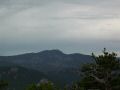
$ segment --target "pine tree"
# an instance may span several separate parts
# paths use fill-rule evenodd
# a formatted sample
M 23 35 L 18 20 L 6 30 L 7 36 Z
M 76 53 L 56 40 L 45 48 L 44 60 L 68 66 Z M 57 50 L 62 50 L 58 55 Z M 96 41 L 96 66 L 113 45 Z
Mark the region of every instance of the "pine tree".
M 117 57 L 117 54 L 113 52 L 111 53 L 107 52 L 106 49 L 104 49 L 103 54 L 98 56 L 95 56 L 93 53 L 92 56 L 94 60 L 93 63 L 91 63 L 87 64 L 82 67 L 83 77 L 80 83 L 81 87 L 84 87 L 85 90 L 91 89 L 95 90 L 93 89 L 104 90 L 120 90 L 120 61 Z

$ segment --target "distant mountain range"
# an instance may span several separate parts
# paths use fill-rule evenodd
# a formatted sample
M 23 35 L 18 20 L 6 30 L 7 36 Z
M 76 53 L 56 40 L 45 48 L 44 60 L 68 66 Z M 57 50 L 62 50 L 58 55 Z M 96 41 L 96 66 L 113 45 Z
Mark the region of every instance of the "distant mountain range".
M 34 71 L 34 73 L 31 73 L 31 78 L 34 78 L 35 82 L 37 78 L 32 77 L 35 76 L 37 74 L 39 75 L 40 73 L 40 77 L 38 79 L 46 77 L 47 78 L 48 78 L 54 82 L 60 85 L 64 85 L 71 82 L 76 80 L 78 79 L 78 75 L 75 72 L 75 70 L 81 67 L 81 65 L 85 64 L 86 63 L 91 62 L 92 58 L 92 57 L 88 55 L 78 54 L 80 53 L 69 54 L 65 54 L 59 50 L 46 50 L 41 52 L 35 53 L 28 53 L 19 55 L 11 56 L 0 56 L 0 68 L 1 66 L 3 71 L 4 70 L 3 67 L 6 68 L 11 68 L 16 66 L 17 67 L 23 70 L 23 72 L 28 72 L 29 70 L 29 73 Z M 19 72 L 17 73 L 21 75 L 23 73 L 19 73 Z M 26 78 L 28 78 L 27 75 Z M 17 88 L 16 90 L 18 90 Z M 22 77 L 21 78 L 22 80 Z M 23 79 L 24 81 L 24 78 Z

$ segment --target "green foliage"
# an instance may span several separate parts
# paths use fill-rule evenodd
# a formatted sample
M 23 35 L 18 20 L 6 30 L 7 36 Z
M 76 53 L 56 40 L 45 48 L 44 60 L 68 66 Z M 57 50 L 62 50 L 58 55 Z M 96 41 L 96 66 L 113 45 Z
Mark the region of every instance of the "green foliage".
M 46 82 L 41 82 L 38 84 L 33 84 L 26 88 L 28 89 L 25 90 L 58 90 L 54 85 L 53 83 L 49 81 L 44 81 Z
M 26 90 L 38 90 L 36 84 L 32 84 L 28 86 Z
M 0 83 L 0 90 L 5 90 L 7 88 L 8 84 L 9 83 L 3 80 L 1 80 Z
M 120 61 L 117 57 L 117 54 L 113 52 L 111 53 L 107 52 L 105 48 L 102 55 L 96 56 L 93 54 L 92 55 L 93 59 L 94 57 L 94 62 L 92 63 L 86 64 L 83 66 L 81 71 L 83 72 L 83 77 L 80 83 L 80 86 L 85 88 L 85 90 L 92 89 L 107 90 L 120 90 Z
M 39 90 L 56 90 L 53 84 L 54 83 L 48 82 L 46 83 L 42 83 L 38 86 Z

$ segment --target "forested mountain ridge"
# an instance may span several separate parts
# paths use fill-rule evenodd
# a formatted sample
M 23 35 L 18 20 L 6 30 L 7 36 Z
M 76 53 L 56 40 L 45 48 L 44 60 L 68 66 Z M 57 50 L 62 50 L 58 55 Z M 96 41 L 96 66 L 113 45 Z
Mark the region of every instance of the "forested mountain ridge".
M 81 64 L 86 63 L 91 61 L 92 57 L 88 55 L 78 54 L 80 53 L 69 54 L 65 54 L 59 50 L 45 50 L 47 51 L 43 51 L 38 53 L 30 53 L 18 55 L 12 56 L 2 56 L 0 57 L 0 61 L 3 61 L 9 63 L 7 62 L 19 65 L 25 67 L 30 68 L 41 71 L 47 73 L 45 72 L 57 71 L 61 71 L 63 69 L 68 68 L 66 69 L 71 68 L 76 68 L 77 66 L 77 69 L 80 65 Z
M 0 56 L 0 65 L 1 71 L 3 71 L 7 72 L 13 68 L 17 68 L 16 67 L 22 71 L 20 72 L 16 72 L 19 78 L 21 78 L 21 80 L 17 78 L 18 79 L 14 80 L 11 80 L 11 77 L 8 77 L 7 74 L 3 77 L 2 77 L 3 79 L 6 78 L 12 82 L 12 83 L 16 83 L 17 87 L 19 87 L 22 85 L 18 84 L 17 84 L 16 80 L 19 82 L 22 83 L 24 83 L 24 86 L 28 84 L 33 81 L 39 80 L 43 78 L 46 78 L 57 84 L 57 85 L 61 87 L 67 84 L 69 84 L 73 82 L 74 81 L 78 80 L 79 78 L 78 74 L 76 74 L 76 69 L 77 69 L 83 65 L 85 63 L 91 62 L 92 57 L 88 55 L 78 54 L 80 53 L 69 54 L 65 54 L 59 50 L 46 50 L 41 52 L 35 53 L 28 53 L 19 55 L 9 56 Z M 32 80 L 30 82 L 29 79 L 31 76 Z M 12 76 L 12 78 L 15 78 L 15 76 Z M 22 76 L 21 74 L 26 74 Z M 29 75 L 30 73 L 30 77 L 27 77 Z M 28 81 L 27 83 L 26 81 L 27 79 Z M 0 72 L 0 73 L 4 73 L 2 72 Z M 37 76 L 38 78 L 38 79 L 36 78 Z M 26 80 L 25 78 L 26 77 Z M 25 83 L 24 81 L 25 80 Z

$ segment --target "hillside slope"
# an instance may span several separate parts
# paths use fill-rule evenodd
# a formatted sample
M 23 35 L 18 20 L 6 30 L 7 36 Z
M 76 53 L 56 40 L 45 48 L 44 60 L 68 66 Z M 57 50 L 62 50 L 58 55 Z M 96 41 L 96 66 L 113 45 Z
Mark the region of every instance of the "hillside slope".
M 33 81 L 40 80 L 41 77 L 42 79 L 41 75 L 44 76 L 48 76 L 45 78 L 47 78 L 53 82 L 57 84 L 59 85 L 57 86 L 64 86 L 66 84 L 72 83 L 74 81 L 78 80 L 79 78 L 78 74 L 76 73 L 76 69 L 80 68 L 84 63 L 91 62 L 92 58 L 91 56 L 87 55 L 85 55 L 77 53 L 71 54 L 65 54 L 59 50 L 48 50 L 37 53 L 30 53 L 18 55 L 12 56 L 0 56 L 0 67 L 1 70 L 2 71 L 7 70 L 7 67 L 10 67 L 8 68 L 15 66 L 23 67 L 19 69 L 22 70 L 22 71 L 18 73 L 21 79 L 18 79 L 18 82 L 21 83 L 22 83 L 21 80 L 25 80 L 25 83 L 29 83 L 33 80 L 31 79 L 35 80 Z M 30 81 L 26 79 L 30 78 L 31 78 Z M 13 82 L 15 85 L 16 81 L 15 83 L 13 78 Z M 29 74 L 33 75 L 29 77 Z M 25 77 L 26 77 L 28 78 L 25 79 Z M 1 67 L 5 67 L 3 68 L 1 68 Z M 5 79 L 7 77 L 6 75 Z M 42 75 L 43 73 L 44 75 Z M 9 81 L 9 78 L 8 79 Z

